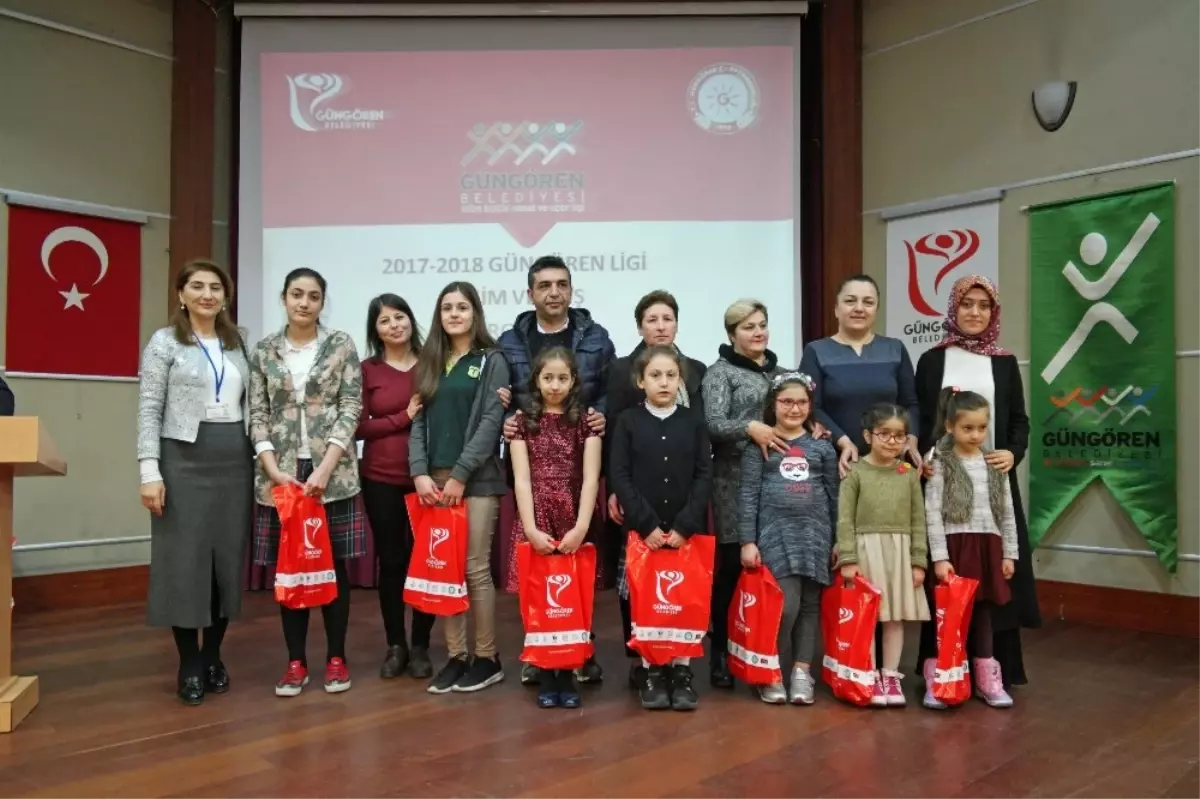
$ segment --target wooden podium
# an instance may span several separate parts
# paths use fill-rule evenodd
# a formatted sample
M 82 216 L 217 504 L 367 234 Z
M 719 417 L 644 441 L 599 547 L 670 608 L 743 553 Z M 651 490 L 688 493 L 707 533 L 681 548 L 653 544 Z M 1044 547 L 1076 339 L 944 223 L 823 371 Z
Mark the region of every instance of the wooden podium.
M 37 417 L 0 417 L 0 606 L 0 733 L 12 732 L 38 703 L 38 682 L 36 676 L 15 676 L 12 672 L 12 570 L 14 477 L 66 475 L 66 465 Z

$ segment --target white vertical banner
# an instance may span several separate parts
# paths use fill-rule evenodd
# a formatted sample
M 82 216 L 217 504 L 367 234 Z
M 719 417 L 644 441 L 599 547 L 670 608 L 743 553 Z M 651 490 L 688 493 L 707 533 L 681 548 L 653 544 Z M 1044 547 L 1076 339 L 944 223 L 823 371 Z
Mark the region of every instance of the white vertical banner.
M 942 339 L 948 299 L 953 285 L 959 278 L 973 274 L 985 276 L 998 286 L 998 256 L 999 200 L 889 220 L 887 229 L 886 270 L 886 334 L 901 340 L 907 347 L 914 366 L 920 355 Z

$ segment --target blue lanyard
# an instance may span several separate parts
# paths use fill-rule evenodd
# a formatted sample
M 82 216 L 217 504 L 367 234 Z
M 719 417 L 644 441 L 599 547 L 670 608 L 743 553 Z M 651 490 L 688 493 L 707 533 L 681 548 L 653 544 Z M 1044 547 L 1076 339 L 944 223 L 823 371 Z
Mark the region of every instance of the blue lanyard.
M 221 358 L 221 367 L 219 375 L 216 365 L 204 344 L 203 344 L 197 336 L 196 340 L 209 363 L 213 371 L 215 382 L 215 397 L 217 402 L 220 403 L 220 395 L 225 376 L 225 372 L 226 362 L 223 356 L 223 347 L 218 339 L 218 345 Z

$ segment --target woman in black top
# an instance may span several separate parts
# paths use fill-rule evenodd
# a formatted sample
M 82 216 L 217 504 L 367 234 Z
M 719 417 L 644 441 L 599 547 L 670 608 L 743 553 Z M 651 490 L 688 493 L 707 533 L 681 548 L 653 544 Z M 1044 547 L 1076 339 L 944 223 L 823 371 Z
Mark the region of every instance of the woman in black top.
M 644 404 L 628 410 L 619 417 L 612 437 L 609 479 L 624 515 L 624 529 L 636 531 L 651 549 L 681 546 L 689 536 L 707 528 L 707 507 L 711 492 L 712 467 L 707 425 L 702 413 L 679 402 L 681 356 L 674 348 L 650 347 L 637 356 L 634 371 L 646 398 Z M 668 670 L 642 662 L 647 671 L 640 687 L 642 705 L 648 708 L 695 709 L 697 700 L 688 659 L 677 659 Z M 620 570 L 618 591 L 627 601 L 629 594 L 624 569 Z

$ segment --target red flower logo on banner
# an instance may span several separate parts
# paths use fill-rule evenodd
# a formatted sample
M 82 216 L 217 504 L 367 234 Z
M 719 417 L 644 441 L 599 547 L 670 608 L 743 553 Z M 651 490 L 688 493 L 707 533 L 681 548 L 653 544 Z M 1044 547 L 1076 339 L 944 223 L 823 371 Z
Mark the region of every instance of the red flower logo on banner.
M 980 235 L 975 231 L 968 228 L 927 234 L 914 242 L 905 241 L 908 261 L 908 295 L 913 309 L 926 316 L 936 317 L 941 315 L 924 296 L 920 286 L 918 256 L 932 257 L 942 262 L 934 281 L 934 293 L 938 290 L 941 282 L 950 272 L 973 257 L 979 249 Z

